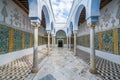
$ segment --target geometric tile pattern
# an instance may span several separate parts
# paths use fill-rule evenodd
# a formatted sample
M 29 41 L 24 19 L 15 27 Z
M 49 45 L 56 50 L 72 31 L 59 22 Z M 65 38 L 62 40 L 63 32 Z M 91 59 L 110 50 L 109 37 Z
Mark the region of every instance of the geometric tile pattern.
M 82 36 L 78 39 L 80 39 L 80 45 L 87 47 L 90 47 L 90 35 L 86 35 Z M 95 34 L 95 44 L 94 42 L 95 46 L 96 47 L 94 48 L 98 50 L 99 49 L 98 40 L 98 34 Z
M 120 28 L 118 28 L 118 44 L 119 54 L 120 56 Z
M 14 29 L 14 51 L 21 50 L 22 48 L 22 32 L 18 30 Z
M 25 48 L 29 48 L 30 46 L 30 33 L 25 32 Z
M 113 53 L 113 30 L 108 30 L 110 31 L 105 31 L 103 32 L 102 41 L 103 42 L 102 46 L 102 50 L 106 52 Z
M 22 32 L 24 32 L 16 29 L 13 29 L 11 28 L 6 26 L 7 25 L 1 25 L 0 23 L 0 54 L 8 53 L 10 50 L 10 52 L 13 51 L 21 50 L 22 48 Z M 25 48 L 29 48 L 30 46 L 30 34 L 32 33 L 25 32 L 25 37 L 24 35 L 25 39 L 24 37 L 25 41 L 25 44 L 24 42 Z M 32 34 L 32 36 L 32 44 L 34 41 L 33 42 L 34 37 Z M 12 35 L 12 39 L 10 41 L 10 39 Z M 12 29 L 12 32 L 10 35 L 11 30 Z
M 87 41 L 87 35 L 85 35 L 84 38 L 84 46 L 88 46 Z
M 39 36 L 38 39 L 38 45 L 42 45 L 42 36 Z
M 87 39 L 87 43 L 86 41 L 87 47 L 90 47 L 90 35 L 87 35 L 86 37 Z
M 26 56 L 20 59 L 18 59 L 7 64 L 2 66 L 0 66 L 0 80 L 23 80 L 30 74 L 32 65 L 32 60 L 31 62 L 32 58 L 31 60 L 32 56 Z
M 101 76 L 93 75 L 88 72 L 89 66 L 80 59 L 73 55 L 73 52 L 68 50 L 68 49 L 64 47 L 65 48 L 56 48 L 52 49 L 51 53 L 50 51 L 50 56 L 46 57 L 41 63 L 40 67 L 41 67 L 39 71 L 34 78 L 35 79 L 32 79 L 28 78 L 31 80 L 103 80 L 99 77 Z
M 98 74 L 104 79 L 102 80 L 120 80 L 120 65 L 107 60 L 99 57 L 97 55 L 96 57 L 96 64 L 97 62 L 96 66 Z M 90 64 L 90 57 L 89 53 L 87 53 L 83 51 L 82 51 L 79 49 L 77 49 L 77 53 L 76 56 L 78 57 L 88 64 Z
M 2 66 L 0 66 L 0 80 L 26 80 L 24 79 L 28 77 L 27 76 L 31 73 L 31 70 L 33 62 L 33 55 L 31 54 L 32 55 L 28 55 L 23 57 L 19 59 L 17 59 Z M 47 52 L 47 51 L 45 48 L 43 51 L 42 49 L 40 53 L 39 51 L 38 58 L 38 63 L 39 61 L 38 65 L 40 63 L 42 59 L 46 56 Z
M 95 49 L 98 50 L 99 49 L 99 45 L 97 44 L 99 44 L 98 39 L 98 34 L 96 32 L 95 37 L 95 43 L 94 41 Z
M 9 29 L 11 29 L 5 26 L 1 25 L 0 26 L 0 54 L 3 54 L 8 52 L 8 50 L 9 44 L 8 46 L 9 42 L 8 40 L 10 39 L 8 39 L 9 37 Z
M 38 36 L 38 45 L 40 45 L 40 36 Z
M 80 45 L 82 45 L 82 47 L 84 43 L 83 36 L 81 36 L 80 39 Z
M 94 45 L 95 43 L 95 48 L 96 50 L 100 50 L 105 52 L 112 53 L 116 54 L 116 50 L 117 50 L 117 54 L 120 54 L 120 28 L 116 28 L 118 29 L 109 30 L 97 33 L 95 33 L 95 40 Z M 78 40 L 79 45 L 87 47 L 90 47 L 90 35 L 82 35 L 84 36 L 77 37 L 77 42 Z M 118 30 L 118 32 L 115 33 L 115 30 Z M 118 37 L 119 38 L 115 37 L 117 36 L 116 34 L 119 34 L 118 35 Z M 119 40 L 116 40 L 117 38 Z
M 120 65 L 107 60 L 97 57 L 96 62 L 97 60 L 97 64 L 96 67 L 97 65 L 97 70 L 99 74 L 103 77 L 104 80 L 120 80 Z
M 34 35 L 32 33 L 32 46 L 34 46 Z

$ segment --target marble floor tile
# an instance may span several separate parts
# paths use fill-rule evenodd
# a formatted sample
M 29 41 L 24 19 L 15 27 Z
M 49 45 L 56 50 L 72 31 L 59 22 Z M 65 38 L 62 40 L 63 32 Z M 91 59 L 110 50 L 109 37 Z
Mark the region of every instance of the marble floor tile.
M 98 74 L 96 75 L 92 75 L 94 74 L 89 73 L 89 60 L 90 60 L 89 56 L 90 56 L 89 54 L 78 49 L 77 48 L 77 53 L 75 57 L 72 50 L 70 51 L 66 48 L 55 48 L 50 50 L 49 55 L 46 48 L 40 51 L 38 55 L 39 59 L 39 67 L 40 69 L 38 73 L 36 74 L 32 74 L 31 71 L 33 61 L 32 57 L 34 56 L 32 55 L 28 55 L 23 57 L 19 59 L 17 59 L 2 66 L 0 66 L 0 80 L 120 80 L 120 65 L 109 61 L 101 58 L 100 57 L 96 57 L 97 64 L 96 66 Z
M 101 57 L 96 56 L 96 64 L 97 62 L 96 66 L 98 74 L 102 77 L 103 80 L 120 80 L 120 75 L 119 77 L 120 73 L 120 65 L 112 62 L 105 59 L 99 58 Z M 89 53 L 87 53 L 81 50 L 77 49 L 77 53 L 76 56 L 81 59 L 88 64 L 90 64 L 89 62 L 90 60 L 90 59 L 89 55 L 90 57 Z
M 56 48 L 50 52 L 50 56 L 46 57 L 47 60 L 41 68 L 37 74 L 34 78 L 33 80 L 103 80 L 100 77 L 89 73 L 89 65 L 87 64 L 82 60 L 78 58 L 77 58 L 74 56 L 72 51 L 70 51 L 66 48 Z M 51 78 L 48 76 L 51 75 Z

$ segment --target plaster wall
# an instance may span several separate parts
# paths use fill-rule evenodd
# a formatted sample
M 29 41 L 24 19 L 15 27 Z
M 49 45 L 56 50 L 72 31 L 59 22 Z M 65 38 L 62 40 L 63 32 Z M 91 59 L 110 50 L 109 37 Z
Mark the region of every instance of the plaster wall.
M 116 28 L 120 28 L 120 16 L 119 18 L 120 12 L 120 1 L 118 0 L 114 0 L 108 4 L 103 8 L 101 10 L 101 16 L 99 18 L 100 21 L 99 22 L 96 26 L 95 29 L 96 32 L 100 32 L 112 29 Z M 82 23 L 79 27 L 77 36 L 79 36 L 89 34 L 89 29 L 86 22 Z
M 27 13 L 24 11 L 17 5 L 11 0 L 0 0 L 0 15 L 1 19 L 0 17 L 0 22 L 11 26 L 18 29 L 28 32 L 33 32 L 33 28 L 31 27 L 30 20 Z

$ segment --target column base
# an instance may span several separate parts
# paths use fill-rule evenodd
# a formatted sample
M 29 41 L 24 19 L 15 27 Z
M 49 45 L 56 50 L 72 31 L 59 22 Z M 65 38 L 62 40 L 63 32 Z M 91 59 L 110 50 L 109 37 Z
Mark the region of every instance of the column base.
M 47 51 L 47 56 L 50 56 L 51 55 L 50 52 L 52 49 L 48 48 Z
M 74 57 L 76 55 L 75 51 L 74 53 Z
M 70 50 L 71 52 L 71 48 L 67 48 Z
M 95 69 L 90 68 L 89 71 L 89 72 L 93 74 L 97 74 L 97 70 Z
M 31 72 L 33 73 L 37 73 L 38 72 L 38 68 L 32 68 Z

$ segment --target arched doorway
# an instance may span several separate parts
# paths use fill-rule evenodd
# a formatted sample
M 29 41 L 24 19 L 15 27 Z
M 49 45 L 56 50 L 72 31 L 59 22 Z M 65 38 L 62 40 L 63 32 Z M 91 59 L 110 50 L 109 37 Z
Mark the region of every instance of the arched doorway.
M 57 46 L 60 47 L 64 47 L 64 45 L 66 42 L 66 34 L 63 30 L 59 30 L 56 34 L 57 40 Z
M 63 39 L 59 39 L 58 42 L 58 47 L 63 47 Z

